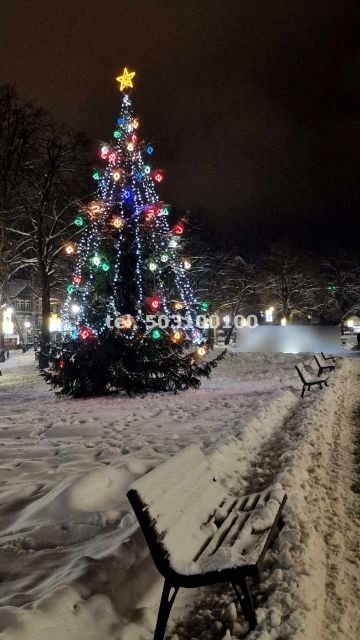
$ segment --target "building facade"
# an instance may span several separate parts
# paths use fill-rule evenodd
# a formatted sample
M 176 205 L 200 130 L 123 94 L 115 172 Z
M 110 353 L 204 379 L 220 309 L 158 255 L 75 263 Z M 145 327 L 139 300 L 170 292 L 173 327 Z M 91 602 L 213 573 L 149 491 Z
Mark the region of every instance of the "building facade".
M 21 345 L 32 345 L 39 340 L 42 323 L 42 309 L 40 293 L 33 286 L 30 280 L 15 279 L 9 284 L 7 300 L 2 310 L 2 318 L 3 330 L 5 334 L 5 346 L 8 348 L 17 348 Z M 56 298 L 51 298 L 51 316 L 54 320 L 59 317 L 61 302 Z

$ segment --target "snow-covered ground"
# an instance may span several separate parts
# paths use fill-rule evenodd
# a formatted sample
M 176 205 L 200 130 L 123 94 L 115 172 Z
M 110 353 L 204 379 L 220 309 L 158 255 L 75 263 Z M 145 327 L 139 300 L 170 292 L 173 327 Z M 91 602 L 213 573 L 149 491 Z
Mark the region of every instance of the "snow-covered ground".
M 234 640 L 246 637 L 250 640 L 328 640 L 333 637 L 356 640 L 360 637 L 360 556 L 358 549 L 360 522 L 360 461 L 358 396 L 359 392 L 360 360 L 340 360 L 327 390 L 314 389 L 300 400 L 301 385 L 293 365 L 302 357 L 289 355 L 229 354 L 199 390 L 175 395 L 165 394 L 134 398 L 120 397 L 81 400 L 59 399 L 37 374 L 33 353 L 14 354 L 1 366 L 0 391 L 0 640 L 151 640 L 163 581 L 154 567 L 125 495 L 131 482 L 191 442 L 200 442 L 223 483 L 237 491 L 257 490 L 278 479 L 289 494 L 284 514 L 286 523 L 274 547 L 268 553 L 260 584 L 254 587 L 259 626 L 250 634 L 235 604 L 234 595 L 227 585 L 180 592 L 168 626 L 168 636 L 174 640 Z

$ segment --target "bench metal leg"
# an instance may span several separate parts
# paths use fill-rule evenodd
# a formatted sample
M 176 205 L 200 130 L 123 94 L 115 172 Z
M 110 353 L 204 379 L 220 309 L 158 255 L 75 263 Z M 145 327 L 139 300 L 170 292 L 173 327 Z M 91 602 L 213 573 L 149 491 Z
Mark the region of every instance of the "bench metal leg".
M 304 397 L 304 393 L 306 388 L 304 384 L 303 387 L 301 395 L 302 399 Z
M 165 632 L 167 623 L 171 609 L 177 594 L 179 587 L 175 587 L 170 584 L 165 579 L 162 593 L 158 615 L 156 627 L 154 636 L 154 640 L 163 640 L 165 636 Z M 173 588 L 173 592 L 170 597 L 170 592 Z
M 245 577 L 240 577 L 237 583 L 232 583 L 233 588 L 235 592 L 241 606 L 242 611 L 245 617 L 249 624 L 249 629 L 252 630 L 256 628 L 257 622 L 256 615 L 251 595 L 248 589 L 247 583 Z M 240 587 L 241 590 L 239 590 L 239 585 Z

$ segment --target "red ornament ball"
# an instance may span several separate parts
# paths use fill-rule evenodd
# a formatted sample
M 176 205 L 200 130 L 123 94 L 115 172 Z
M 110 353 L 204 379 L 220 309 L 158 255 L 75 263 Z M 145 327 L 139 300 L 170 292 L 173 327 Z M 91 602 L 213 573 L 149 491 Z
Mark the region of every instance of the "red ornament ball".
M 150 173 L 154 181 L 160 183 L 163 181 L 164 177 L 164 171 L 161 169 L 156 169 Z
M 79 335 L 80 339 L 84 341 L 88 341 L 94 339 L 95 336 L 92 330 L 89 328 L 85 326 L 80 328 Z
M 182 235 L 184 231 L 185 228 L 183 223 L 182 222 L 178 222 L 172 227 L 171 232 L 175 235 Z
M 161 300 L 159 296 L 151 296 L 146 299 L 146 303 L 149 309 L 154 313 L 159 311 L 161 303 Z

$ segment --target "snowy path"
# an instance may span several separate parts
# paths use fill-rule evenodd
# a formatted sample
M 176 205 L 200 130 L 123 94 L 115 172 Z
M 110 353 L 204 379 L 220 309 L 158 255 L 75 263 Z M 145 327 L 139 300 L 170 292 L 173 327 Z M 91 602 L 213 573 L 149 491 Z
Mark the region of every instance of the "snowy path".
M 360 441 L 359 437 L 360 415 L 359 405 L 360 361 L 346 361 L 337 376 L 337 384 L 312 403 L 299 403 L 284 422 L 257 451 L 252 463 L 251 473 L 237 480 L 258 491 L 275 478 L 283 483 L 289 498 L 285 516 L 286 524 L 275 546 L 275 552 L 270 554 L 259 587 L 255 589 L 260 626 L 250 635 L 240 616 L 238 621 L 231 589 L 209 589 L 206 596 L 199 594 L 198 602 L 187 621 L 182 610 L 182 619 L 176 629 L 179 640 L 210 640 L 243 638 L 267 640 L 287 639 L 302 640 L 328 640 L 333 637 L 349 640 L 357 640 L 360 636 L 360 555 L 359 550 L 360 528 Z
M 55 398 L 35 370 L 31 354 L 11 359 L 3 368 L 0 393 L 0 640 L 25 640 L 35 637 L 57 640 L 151 640 L 161 584 L 130 511 L 125 495 L 131 481 L 191 442 L 200 441 L 207 450 L 212 464 L 224 481 L 238 490 L 257 489 L 279 477 L 289 494 L 285 527 L 268 560 L 261 584 L 256 591 L 260 624 L 256 631 L 248 635 L 232 604 L 233 594 L 227 587 L 182 593 L 171 620 L 174 640 L 220 640 L 226 634 L 226 638 L 327 640 L 333 635 L 351 640 L 359 637 L 359 621 L 355 616 L 360 599 L 358 539 L 360 510 L 359 498 L 360 482 L 353 450 L 358 433 L 360 413 L 354 414 L 359 388 L 359 361 L 344 361 L 325 392 L 314 391 L 301 401 L 293 356 L 279 355 L 272 357 L 252 354 L 230 355 L 199 391 L 131 399 L 126 397 L 78 401 Z

